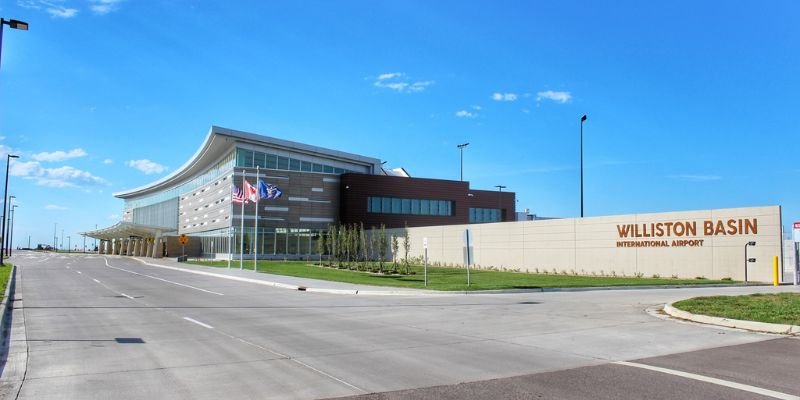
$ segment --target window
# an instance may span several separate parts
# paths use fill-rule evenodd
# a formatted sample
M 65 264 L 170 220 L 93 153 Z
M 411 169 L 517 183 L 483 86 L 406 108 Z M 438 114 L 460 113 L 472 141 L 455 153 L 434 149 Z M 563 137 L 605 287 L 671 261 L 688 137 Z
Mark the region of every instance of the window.
M 277 156 L 277 169 L 284 170 L 288 170 L 289 168 L 289 159 L 286 157 Z
M 266 168 L 273 169 L 277 169 L 277 156 L 270 154 L 265 154 L 265 163 L 264 167 Z
M 501 210 L 496 208 L 469 208 L 469 223 L 477 223 L 500 222 L 501 220 Z
M 290 159 L 289 160 L 289 170 L 296 171 L 300 171 L 301 169 L 301 164 L 300 160 Z
M 303 161 L 301 163 L 301 170 L 305 172 L 311 172 L 312 170 L 312 164 L 311 162 Z
M 254 155 L 254 162 L 253 160 L 254 167 L 258 167 L 262 168 L 266 167 L 265 162 L 265 154 L 262 152 L 255 152 Z
M 413 215 L 453 216 L 453 202 L 449 200 L 435 200 L 415 199 L 384 197 L 373 196 L 367 198 L 367 212 L 374 213 Z

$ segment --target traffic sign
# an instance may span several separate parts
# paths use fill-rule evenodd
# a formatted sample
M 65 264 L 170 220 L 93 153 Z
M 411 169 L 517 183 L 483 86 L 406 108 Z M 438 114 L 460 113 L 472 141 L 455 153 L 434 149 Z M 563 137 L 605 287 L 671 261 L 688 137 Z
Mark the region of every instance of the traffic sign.
M 188 244 L 189 240 L 189 237 L 184 234 L 180 235 L 182 236 L 179 236 L 178 240 L 181 245 L 185 245 Z

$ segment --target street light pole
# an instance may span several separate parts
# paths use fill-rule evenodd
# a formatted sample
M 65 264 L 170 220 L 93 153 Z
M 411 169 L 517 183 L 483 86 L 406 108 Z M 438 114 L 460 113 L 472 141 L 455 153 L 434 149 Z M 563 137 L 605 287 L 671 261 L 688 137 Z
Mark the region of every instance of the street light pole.
M 10 223 L 10 227 L 9 232 L 10 230 L 8 246 L 7 255 L 9 258 L 12 254 L 13 240 L 14 224 L 14 220 L 15 210 L 18 206 L 19 205 L 15 204 L 11 206 L 10 215 L 11 216 Z
M 13 19 L 7 20 L 0 18 L 0 57 L 2 53 L 2 43 L 3 29 L 3 25 L 8 25 L 10 28 L 15 29 L 24 30 L 28 30 L 29 26 L 28 23 L 21 21 Z
M 54 240 L 53 249 L 54 251 L 57 250 L 58 237 L 57 234 L 57 222 L 54 222 Z
M 8 197 L 8 210 L 10 215 L 4 214 L 3 218 L 5 218 L 7 225 L 6 230 L 2 233 L 3 237 L 3 250 L 5 253 L 5 257 L 10 257 L 10 250 L 9 252 L 10 242 L 9 242 L 11 227 L 11 215 L 13 215 L 13 202 L 16 197 L 12 195 Z
M 0 230 L 0 232 L 5 232 L 5 219 L 7 203 L 8 181 L 9 167 L 11 158 L 17 158 L 20 156 L 9 154 L 7 156 L 7 165 L 5 179 L 5 183 L 3 205 L 3 216 L 2 227 Z M 4 251 L 0 251 L 0 266 L 4 265 Z M 0 24 L 0 29 L 2 29 L 2 24 Z M 5 237 L 2 241 L 5 242 Z
M 586 115 L 583 115 L 580 120 L 580 217 L 583 218 L 584 216 L 584 210 L 583 187 L 583 151 L 582 147 L 583 137 L 583 122 L 586 121 L 587 117 Z
M 460 149 L 460 179 L 463 183 L 463 149 L 469 145 L 469 143 L 463 143 L 456 146 Z
M 71 253 L 71 236 L 67 236 L 68 241 L 68 245 L 67 247 L 68 253 Z
M 499 222 L 502 222 L 503 218 L 502 197 L 502 189 L 506 188 L 508 186 L 500 185 L 495 185 L 495 187 L 497 187 L 499 191 L 498 202 L 500 216 L 499 214 Z

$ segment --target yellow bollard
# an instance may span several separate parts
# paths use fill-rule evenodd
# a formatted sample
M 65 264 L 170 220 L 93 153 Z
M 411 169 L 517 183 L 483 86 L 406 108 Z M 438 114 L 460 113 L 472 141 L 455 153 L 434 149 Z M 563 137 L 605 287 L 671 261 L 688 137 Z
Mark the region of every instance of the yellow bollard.
M 779 285 L 779 258 L 778 256 L 774 256 L 773 263 L 773 283 L 774 287 Z

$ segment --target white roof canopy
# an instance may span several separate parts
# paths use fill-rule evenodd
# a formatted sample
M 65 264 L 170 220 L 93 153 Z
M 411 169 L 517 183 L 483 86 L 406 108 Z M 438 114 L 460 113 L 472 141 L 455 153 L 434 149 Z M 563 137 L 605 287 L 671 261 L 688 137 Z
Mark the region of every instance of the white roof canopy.
M 101 240 L 108 240 L 132 237 L 140 237 L 145 238 L 162 236 L 168 233 L 176 232 L 175 229 L 137 224 L 128 222 L 120 222 L 112 226 L 92 231 L 82 232 L 81 235 Z

